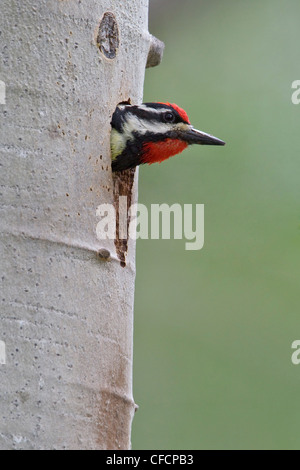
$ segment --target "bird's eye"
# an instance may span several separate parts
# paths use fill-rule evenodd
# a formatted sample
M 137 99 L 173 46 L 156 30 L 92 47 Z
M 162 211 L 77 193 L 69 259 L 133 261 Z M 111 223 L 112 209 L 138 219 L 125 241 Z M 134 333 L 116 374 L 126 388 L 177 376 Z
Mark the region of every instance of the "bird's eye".
M 174 122 L 175 118 L 174 114 L 171 112 L 166 112 L 164 115 L 164 121 L 170 123 Z

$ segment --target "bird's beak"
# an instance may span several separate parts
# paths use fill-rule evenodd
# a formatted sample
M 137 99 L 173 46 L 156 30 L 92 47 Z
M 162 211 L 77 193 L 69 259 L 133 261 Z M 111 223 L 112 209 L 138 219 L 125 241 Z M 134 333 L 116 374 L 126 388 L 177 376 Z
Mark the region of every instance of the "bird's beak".
M 198 130 L 190 126 L 182 135 L 183 140 L 187 142 L 190 146 L 192 144 L 207 145 L 225 145 L 225 142 L 215 137 L 204 132 Z

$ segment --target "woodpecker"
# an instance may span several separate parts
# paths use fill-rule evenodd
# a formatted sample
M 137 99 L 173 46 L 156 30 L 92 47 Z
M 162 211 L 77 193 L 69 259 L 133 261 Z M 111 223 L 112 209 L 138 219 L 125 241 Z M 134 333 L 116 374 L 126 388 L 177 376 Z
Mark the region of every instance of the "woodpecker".
M 135 167 L 141 164 L 151 164 L 157 162 L 161 162 L 181 152 L 187 147 L 192 144 L 209 145 L 225 145 L 225 142 L 213 136 L 196 129 L 191 125 L 187 113 L 176 104 L 164 103 L 145 103 L 141 105 L 122 104 L 118 105 L 112 117 L 111 124 L 112 128 L 111 135 L 111 145 L 112 171 L 120 171 Z

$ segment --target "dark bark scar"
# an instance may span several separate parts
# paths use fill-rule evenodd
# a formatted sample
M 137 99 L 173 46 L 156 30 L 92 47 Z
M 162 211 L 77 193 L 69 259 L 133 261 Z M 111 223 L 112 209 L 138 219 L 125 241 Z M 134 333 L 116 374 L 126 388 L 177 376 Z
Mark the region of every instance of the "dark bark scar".
M 114 200 L 116 215 L 116 237 L 114 241 L 117 255 L 120 261 L 120 266 L 125 267 L 126 265 L 126 256 L 128 249 L 128 243 L 130 216 L 128 215 L 128 211 L 131 205 L 132 199 L 132 193 L 135 174 L 135 168 L 131 169 L 113 173 L 114 196 Z M 127 239 L 120 239 L 119 234 L 119 196 L 127 196 Z

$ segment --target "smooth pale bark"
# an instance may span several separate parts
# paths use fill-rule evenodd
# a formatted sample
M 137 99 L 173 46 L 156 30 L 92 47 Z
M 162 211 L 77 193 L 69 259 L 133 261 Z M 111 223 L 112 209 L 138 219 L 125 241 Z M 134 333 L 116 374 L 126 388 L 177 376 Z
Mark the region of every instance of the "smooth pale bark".
M 0 342 L 5 343 L 6 364 L 0 364 L 0 449 L 130 449 L 130 430 L 135 407 L 132 395 L 132 350 L 135 265 L 135 241 L 129 241 L 125 268 L 120 266 L 113 240 L 98 241 L 95 230 L 100 218 L 96 214 L 97 207 L 104 203 L 114 204 L 109 144 L 111 115 L 119 101 L 141 102 L 145 67 L 151 39 L 147 29 L 148 0 L 21 0 L 2 0 L 0 20 L 0 80 L 6 84 L 6 101 L 0 105 L 1 127 L 1 248 L 2 280 Z M 107 59 L 97 46 L 98 27 L 105 12 L 112 12 L 116 17 L 120 42 L 115 58 Z M 105 261 L 96 254 L 100 248 L 111 252 L 110 261 Z M 133 189 L 132 202 L 136 201 L 137 174 Z

